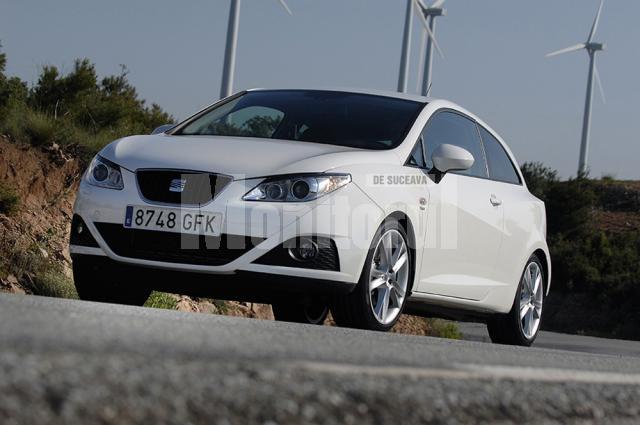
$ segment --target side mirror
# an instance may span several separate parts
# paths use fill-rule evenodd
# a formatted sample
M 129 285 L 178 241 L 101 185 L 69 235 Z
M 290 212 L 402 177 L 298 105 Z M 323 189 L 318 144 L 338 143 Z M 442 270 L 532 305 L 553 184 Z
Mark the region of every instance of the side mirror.
M 450 171 L 459 171 L 466 170 L 472 167 L 474 163 L 474 157 L 470 152 L 463 148 L 449 144 L 440 144 L 435 150 L 432 155 L 432 160 L 435 168 L 439 173 L 444 174 Z
M 173 124 L 164 124 L 166 125 L 162 125 L 154 129 L 151 134 L 154 135 L 164 133 L 169 130 L 176 126 Z

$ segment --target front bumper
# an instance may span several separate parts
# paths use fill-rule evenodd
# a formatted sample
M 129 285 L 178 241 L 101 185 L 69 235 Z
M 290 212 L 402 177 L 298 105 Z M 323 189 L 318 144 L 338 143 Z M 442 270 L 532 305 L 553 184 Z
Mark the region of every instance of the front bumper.
M 327 281 L 350 284 L 358 281 L 373 235 L 382 219 L 382 211 L 354 184 L 350 184 L 325 197 L 307 203 L 268 203 L 242 201 L 242 196 L 262 179 L 237 180 L 232 182 L 208 205 L 183 208 L 223 214 L 222 234 L 249 241 L 244 250 L 225 262 L 190 261 L 187 251 L 181 259 L 169 261 L 151 256 L 140 257 L 118 249 L 114 245 L 110 234 L 105 234 L 106 229 L 122 229 L 126 205 L 150 205 L 138 192 L 135 173 L 122 169 L 124 189 L 120 191 L 95 187 L 83 181 L 80 186 L 73 212 L 83 220 L 87 229 L 96 241 L 97 246 L 71 244 L 70 250 L 73 255 L 89 255 L 106 257 L 117 263 L 148 268 L 195 273 L 227 275 L 240 275 L 244 273 L 254 273 L 302 278 L 298 285 L 307 285 L 310 280 Z M 339 258 L 339 270 L 328 270 L 320 268 L 297 267 L 293 264 L 276 265 L 260 260 L 268 253 L 281 246 L 284 242 L 300 236 L 309 236 L 325 238 L 333 242 Z
M 313 295 L 326 296 L 350 293 L 355 287 L 357 283 L 321 279 L 305 278 L 303 285 L 298 277 L 259 272 L 239 271 L 233 274 L 211 274 L 151 268 L 115 261 L 105 256 L 93 256 L 77 254 L 72 254 L 72 260 L 82 262 L 97 274 L 105 274 L 125 279 L 133 285 L 138 282 L 148 286 L 153 290 L 221 300 L 230 300 L 270 304 L 283 298 Z

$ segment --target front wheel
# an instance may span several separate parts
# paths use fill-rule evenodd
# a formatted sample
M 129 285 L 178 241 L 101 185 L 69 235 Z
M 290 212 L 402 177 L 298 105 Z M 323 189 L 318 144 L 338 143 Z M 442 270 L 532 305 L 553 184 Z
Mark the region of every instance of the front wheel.
M 529 259 L 520 280 L 514 303 L 510 312 L 503 315 L 497 315 L 490 319 L 487 324 L 490 337 L 493 343 L 526 346 L 530 346 L 535 340 L 541 325 L 544 296 L 545 278 L 542 265 L 537 255 L 532 255 Z
M 412 255 L 407 243 L 408 239 L 405 230 L 396 219 L 387 219 L 376 233 L 371 246 L 358 284 L 351 294 L 334 299 L 331 309 L 333 317 L 338 326 L 350 327 L 381 331 L 387 331 L 391 329 L 399 318 L 404 307 L 412 275 Z

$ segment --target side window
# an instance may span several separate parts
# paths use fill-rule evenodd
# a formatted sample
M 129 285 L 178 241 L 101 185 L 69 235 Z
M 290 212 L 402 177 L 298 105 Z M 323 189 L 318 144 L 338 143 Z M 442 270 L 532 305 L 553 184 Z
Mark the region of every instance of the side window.
M 510 183 L 519 184 L 521 183 L 520 178 L 513 164 L 505 150 L 499 141 L 485 129 L 481 126 L 479 126 L 487 158 L 490 177 L 491 179 Z
M 426 162 L 425 162 L 423 146 L 422 142 L 422 138 L 421 136 L 415 145 L 407 161 L 407 165 L 422 168 L 426 168 Z
M 475 160 L 473 166 L 468 170 L 455 173 L 466 175 L 487 178 L 487 169 L 483 152 L 481 142 L 475 122 L 459 114 L 447 111 L 438 113 L 430 121 L 423 132 L 423 137 L 426 148 L 426 158 L 427 168 L 433 168 L 431 157 L 436 148 L 442 144 L 450 144 L 464 148 L 472 154 Z

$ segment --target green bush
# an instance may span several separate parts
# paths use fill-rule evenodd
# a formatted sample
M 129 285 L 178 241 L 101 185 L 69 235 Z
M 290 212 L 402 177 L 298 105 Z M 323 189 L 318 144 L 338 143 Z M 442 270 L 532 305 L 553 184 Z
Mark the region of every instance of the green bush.
M 0 133 L 7 134 L 14 140 L 40 146 L 56 143 L 77 153 L 86 160 L 111 141 L 131 134 L 149 134 L 156 126 L 174 122 L 172 117 L 155 104 L 147 106 L 127 79 L 128 70 L 123 66 L 120 74 L 99 78 L 94 65 L 87 59 L 77 60 L 69 73 L 63 74 L 54 66 L 44 66 L 36 84 L 31 87 L 16 77 L 8 79 L 4 74 L 6 56 L 0 52 Z
M 78 298 L 72 279 L 65 275 L 60 265 L 50 260 L 39 243 L 35 243 L 27 249 L 18 249 L 10 240 L 0 239 L 0 251 L 2 255 L 0 259 L 0 274 L 4 276 L 13 275 L 17 278 L 23 288 L 36 295 L 64 298 Z
M 45 114 L 32 110 L 27 110 L 22 119 L 22 128 L 20 134 L 28 140 L 35 146 L 42 146 L 49 145 L 55 141 L 56 131 L 56 125 L 55 121 Z
M 462 334 L 459 329 L 458 325 L 456 323 L 441 319 L 427 319 L 428 323 L 430 327 L 430 336 L 442 338 L 455 339 L 462 339 Z
M 521 170 L 529 190 L 536 196 L 541 199 L 546 199 L 548 193 L 551 187 L 555 185 L 559 180 L 557 171 L 551 169 L 538 162 L 526 163 L 522 165 Z
M 9 215 L 16 213 L 18 209 L 20 202 L 19 196 L 15 192 L 15 191 L 0 181 L 0 213 L 4 214 Z
M 176 298 L 169 294 L 160 292 L 156 292 L 154 291 L 144 305 L 146 307 L 174 310 L 177 306 L 177 302 Z
M 29 288 L 37 295 L 61 298 L 78 299 L 78 295 L 75 288 L 73 281 L 62 273 L 52 268 L 52 269 L 43 271 L 35 275 L 33 279 L 33 283 Z

